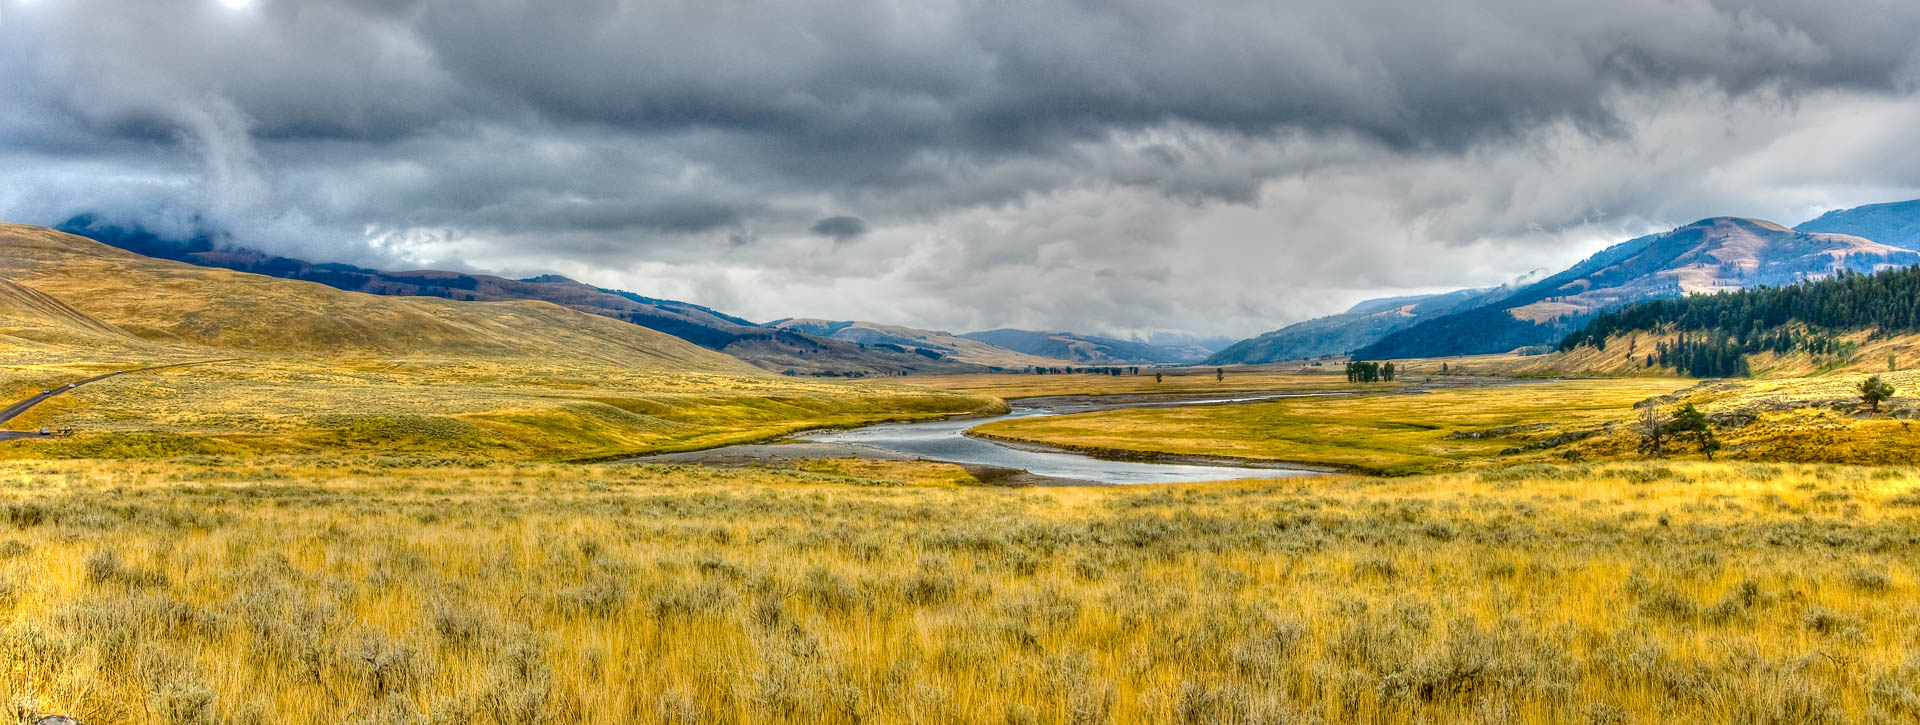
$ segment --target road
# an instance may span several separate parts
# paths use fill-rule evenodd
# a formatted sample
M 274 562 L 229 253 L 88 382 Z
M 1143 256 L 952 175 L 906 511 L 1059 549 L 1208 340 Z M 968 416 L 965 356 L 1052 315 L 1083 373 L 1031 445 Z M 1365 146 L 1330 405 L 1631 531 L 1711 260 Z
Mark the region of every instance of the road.
M 48 391 L 20 401 L 0 410 L 0 424 L 4 424 L 23 414 L 41 402 L 87 384 L 125 374 L 171 368 L 224 362 L 228 360 L 211 360 L 164 365 L 117 371 L 46 389 Z M 41 437 L 38 431 L 0 431 L 0 441 L 34 437 Z

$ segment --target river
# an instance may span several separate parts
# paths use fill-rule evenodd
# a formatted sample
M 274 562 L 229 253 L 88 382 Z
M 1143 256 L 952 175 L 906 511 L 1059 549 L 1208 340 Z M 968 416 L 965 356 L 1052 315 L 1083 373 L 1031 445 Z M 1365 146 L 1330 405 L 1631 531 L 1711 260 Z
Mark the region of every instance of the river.
M 1087 399 L 1014 401 L 1012 413 L 988 419 L 975 418 L 878 425 L 849 430 L 823 431 L 796 436 L 798 440 L 815 443 L 860 446 L 924 459 L 1024 470 L 1041 476 L 1119 485 L 1136 484 L 1285 478 L 1323 473 L 1315 470 L 1277 466 L 1268 467 L 1141 462 L 1103 459 L 1072 453 L 1022 449 L 964 435 L 967 429 L 996 420 L 1041 417 L 1126 408 L 1234 404 L 1282 398 L 1340 395 L 1341 393 L 1269 395 L 1170 401 L 1137 401 L 1109 404 Z

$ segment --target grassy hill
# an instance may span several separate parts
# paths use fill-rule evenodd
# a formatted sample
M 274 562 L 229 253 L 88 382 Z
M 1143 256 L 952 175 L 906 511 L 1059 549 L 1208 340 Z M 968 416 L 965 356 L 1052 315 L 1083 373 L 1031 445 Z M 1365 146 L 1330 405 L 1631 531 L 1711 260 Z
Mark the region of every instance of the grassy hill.
M 203 453 L 318 452 L 344 450 L 416 451 L 514 458 L 578 458 L 687 449 L 764 438 L 800 429 L 994 409 L 1000 403 L 988 397 L 876 384 L 858 386 L 775 375 L 664 333 L 542 301 L 477 302 L 353 293 L 322 285 L 142 257 L 76 236 L 36 227 L 0 224 L 0 290 L 0 390 L 12 395 L 108 369 L 187 360 L 239 358 L 227 363 L 117 377 L 51 400 L 13 422 L 17 428 L 76 426 L 83 434 L 68 441 L 20 441 L 0 449 L 5 456 L 140 456 Z
M 751 369 L 737 359 L 697 347 L 670 335 L 541 302 L 457 302 L 432 298 L 396 298 L 346 292 L 323 285 L 189 265 L 136 255 L 81 237 L 35 227 L 0 225 L 0 276 L 59 299 L 90 318 L 146 340 L 246 352 L 362 357 L 416 356 L 544 358 L 563 350 L 569 358 L 616 365 L 745 372 Z
M 542 301 L 656 330 L 772 371 L 801 375 L 847 376 L 986 372 L 986 365 L 920 354 L 897 346 L 872 346 L 796 331 L 766 327 L 699 305 L 592 286 L 555 274 L 522 279 L 436 270 L 390 272 L 337 263 L 318 263 L 267 254 L 229 243 L 221 234 L 207 231 L 185 238 L 161 237 L 138 227 L 122 227 L 85 215 L 65 221 L 59 228 L 141 256 L 279 278 L 314 282 L 341 290 L 386 296 L 433 297 L 461 301 Z

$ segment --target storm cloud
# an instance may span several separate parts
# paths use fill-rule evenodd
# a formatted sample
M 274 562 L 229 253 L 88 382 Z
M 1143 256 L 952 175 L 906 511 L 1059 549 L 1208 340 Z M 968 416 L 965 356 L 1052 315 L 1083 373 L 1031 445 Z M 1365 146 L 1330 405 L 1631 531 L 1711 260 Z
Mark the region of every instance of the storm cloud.
M 1610 3 L 1525 0 L 1254 2 L 832 0 L 808 3 L 460 0 L 0 0 L 0 219 L 46 224 L 81 213 L 168 230 L 213 222 L 250 246 L 322 260 L 571 275 L 599 284 L 708 304 L 749 317 L 867 318 L 946 329 L 1020 326 L 1122 335 L 1163 330 L 1249 335 L 1375 295 L 1498 283 L 1537 267 L 1560 267 L 1617 239 L 1715 214 L 1747 214 L 1792 224 L 1828 208 L 1920 196 L 1920 150 L 1907 139 L 1920 122 L 1920 5 L 1889 0 L 1626 0 Z

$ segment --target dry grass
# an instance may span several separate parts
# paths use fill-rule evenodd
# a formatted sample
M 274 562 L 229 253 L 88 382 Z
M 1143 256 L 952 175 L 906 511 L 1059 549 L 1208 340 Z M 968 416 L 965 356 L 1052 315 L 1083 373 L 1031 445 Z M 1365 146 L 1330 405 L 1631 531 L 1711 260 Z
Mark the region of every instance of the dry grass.
M 85 386 L 42 404 L 11 424 L 18 429 L 75 426 L 82 432 L 72 440 L 18 442 L 0 448 L 0 457 L 141 457 L 217 453 L 269 453 L 333 451 L 434 452 L 514 458 L 563 459 L 691 449 L 761 439 L 803 429 L 999 409 L 999 401 L 980 396 L 932 392 L 917 387 L 803 379 L 769 375 L 630 368 L 561 361 L 408 359 L 387 361 L 313 360 L 273 357 L 125 375 Z M 0 368 L 0 387 L 22 397 L 44 385 L 98 373 L 78 366 Z
M 434 459 L 0 465 L 0 690 L 17 713 L 71 712 L 96 723 L 1037 722 L 1910 722 L 1920 715 L 1920 584 L 1916 580 L 1920 475 L 1910 469 L 1713 464 L 1536 467 L 1387 480 L 1342 477 L 1281 483 L 1061 490 L 875 486 L 869 477 L 797 472 L 502 465 Z
M 1686 387 L 1693 381 L 1669 379 L 1612 379 L 1529 383 L 1443 390 L 1413 394 L 1378 394 L 1290 399 L 1233 405 L 1120 410 L 1066 416 L 1000 421 L 975 429 L 987 436 L 1093 451 L 1218 456 L 1342 466 L 1383 473 L 1410 473 L 1496 457 L 1504 452 L 1546 443 L 1566 433 L 1630 420 L 1635 402 Z

